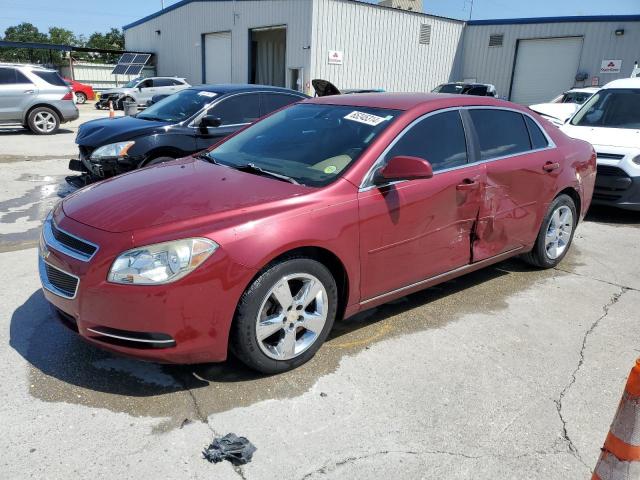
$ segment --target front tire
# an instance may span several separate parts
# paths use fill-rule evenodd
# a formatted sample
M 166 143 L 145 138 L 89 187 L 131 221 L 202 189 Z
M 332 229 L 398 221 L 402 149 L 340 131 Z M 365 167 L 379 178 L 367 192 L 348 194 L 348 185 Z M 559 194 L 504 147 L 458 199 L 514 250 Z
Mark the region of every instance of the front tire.
M 158 165 L 159 164 L 175 160 L 175 158 L 166 156 L 162 156 L 164 157 L 158 157 L 151 160 L 144 165 L 145 167 L 148 166 Z
M 47 107 L 38 107 L 31 111 L 28 116 L 28 124 L 29 128 L 34 134 L 41 135 L 49 135 L 54 133 L 58 130 L 60 123 L 60 119 L 57 113 L 53 110 Z
M 326 339 L 333 325 L 337 311 L 338 295 L 336 282 L 329 270 L 318 261 L 308 258 L 288 258 L 280 261 L 270 266 L 257 277 L 241 297 L 234 321 L 231 339 L 232 350 L 241 361 L 251 368 L 266 374 L 280 373 L 299 367 L 312 358 Z
M 566 255 L 572 242 L 578 218 L 576 206 L 573 199 L 566 194 L 562 194 L 555 198 L 551 204 L 543 220 L 536 242 L 532 251 L 524 255 L 525 261 L 537 267 L 545 269 L 552 268 L 558 265 Z

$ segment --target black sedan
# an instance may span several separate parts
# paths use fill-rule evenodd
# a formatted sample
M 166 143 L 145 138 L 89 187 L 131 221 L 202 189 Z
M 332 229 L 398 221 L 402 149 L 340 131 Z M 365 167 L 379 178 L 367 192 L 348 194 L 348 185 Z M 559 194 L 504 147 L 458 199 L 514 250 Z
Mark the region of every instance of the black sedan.
M 135 116 L 93 120 L 80 126 L 76 140 L 79 147 L 79 159 L 70 160 L 69 168 L 83 174 L 66 178 L 73 186 L 81 186 L 129 171 L 183 157 L 205 149 L 257 119 L 287 105 L 309 97 L 302 93 L 284 88 L 254 85 L 205 85 L 184 90 L 161 100 Z

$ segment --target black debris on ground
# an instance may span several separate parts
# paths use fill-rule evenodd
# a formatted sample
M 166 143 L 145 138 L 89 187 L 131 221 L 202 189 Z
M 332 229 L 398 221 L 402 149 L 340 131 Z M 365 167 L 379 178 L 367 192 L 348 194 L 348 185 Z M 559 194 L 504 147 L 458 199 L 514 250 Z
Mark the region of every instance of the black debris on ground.
M 221 438 L 214 438 L 213 442 L 203 451 L 203 457 L 211 463 L 217 463 L 226 460 L 230 461 L 234 466 L 243 465 L 250 462 L 256 449 L 256 447 L 244 437 L 239 437 L 233 433 L 230 433 Z

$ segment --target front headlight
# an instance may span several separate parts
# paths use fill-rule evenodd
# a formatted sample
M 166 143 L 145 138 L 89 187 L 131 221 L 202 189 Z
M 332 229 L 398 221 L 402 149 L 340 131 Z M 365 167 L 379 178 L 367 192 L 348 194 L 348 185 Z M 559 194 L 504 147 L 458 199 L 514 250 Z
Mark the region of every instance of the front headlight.
M 211 240 L 202 238 L 192 238 L 157 244 L 138 248 L 127 251 L 118 256 L 111 267 L 108 276 L 108 282 L 123 284 L 152 285 L 171 283 L 187 275 L 204 262 L 218 248 L 218 244 Z
M 120 142 L 112 144 L 105 145 L 96 149 L 92 154 L 90 158 L 95 160 L 99 159 L 110 158 L 120 158 L 126 156 L 128 151 L 135 143 L 135 141 L 129 141 L 127 142 Z
M 638 165 L 640 165 L 640 155 L 638 155 L 632 159 L 632 162 Z

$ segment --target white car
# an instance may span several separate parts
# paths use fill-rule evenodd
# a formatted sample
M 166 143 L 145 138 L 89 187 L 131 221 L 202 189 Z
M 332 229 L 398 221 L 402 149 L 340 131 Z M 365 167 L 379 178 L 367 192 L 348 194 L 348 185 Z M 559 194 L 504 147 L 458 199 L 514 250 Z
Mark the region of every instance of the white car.
M 560 128 L 563 132 L 571 137 L 587 141 L 593 145 L 597 153 L 598 168 L 593 203 L 609 205 L 625 209 L 640 211 L 640 77 L 613 81 L 594 94 L 575 114 L 569 121 Z
M 112 102 L 114 109 L 122 109 L 124 102 L 134 102 L 140 106 L 146 106 L 147 102 L 157 95 L 169 95 L 190 87 L 191 86 L 184 78 L 170 77 L 149 77 L 147 78 L 137 78 L 127 83 L 124 87 L 106 90 L 101 94 L 100 99 L 96 104 L 96 108 L 100 109 L 105 108 L 109 108 L 109 102 Z
M 595 93 L 601 88 L 596 87 L 587 87 L 583 88 L 575 88 L 563 93 L 552 100 L 548 103 L 537 104 L 529 106 L 530 109 L 540 114 L 557 126 L 564 124 L 577 110 L 584 103 Z

